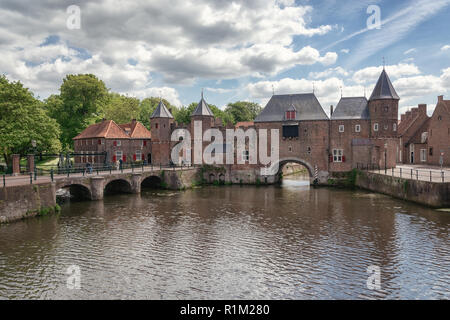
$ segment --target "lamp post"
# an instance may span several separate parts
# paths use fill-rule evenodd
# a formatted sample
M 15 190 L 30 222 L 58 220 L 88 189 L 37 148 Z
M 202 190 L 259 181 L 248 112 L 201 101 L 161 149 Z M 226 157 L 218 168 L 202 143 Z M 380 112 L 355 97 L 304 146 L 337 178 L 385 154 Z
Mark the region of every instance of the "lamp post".
M 388 146 L 387 141 L 384 145 L 385 150 L 384 155 L 385 160 L 384 158 L 385 171 L 385 174 L 387 174 L 387 148 Z

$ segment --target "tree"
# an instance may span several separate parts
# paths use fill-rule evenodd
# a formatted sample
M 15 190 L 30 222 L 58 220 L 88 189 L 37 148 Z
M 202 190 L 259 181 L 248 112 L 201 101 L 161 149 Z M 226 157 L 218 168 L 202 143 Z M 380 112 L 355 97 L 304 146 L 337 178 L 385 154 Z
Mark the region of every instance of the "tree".
M 140 104 L 140 112 L 138 118 L 138 120 L 142 123 L 149 129 L 150 129 L 150 118 L 160 101 L 160 98 L 154 97 L 150 97 L 142 100 Z M 168 109 L 171 110 L 172 115 L 176 118 L 175 115 L 177 113 L 178 109 L 165 99 L 162 99 L 163 102 Z
M 34 151 L 31 144 L 32 140 L 36 141 L 36 152 L 58 153 L 61 149 L 61 145 L 59 140 L 60 130 L 58 123 L 48 115 L 44 107 L 43 103 L 34 97 L 33 93 L 26 88 L 19 82 L 9 82 L 5 76 L 0 76 L 0 149 L 7 165 L 11 167 L 11 158 L 12 154 L 19 154 L 23 155 Z
M 183 123 L 187 124 L 191 122 L 191 116 L 198 104 L 198 103 L 193 102 L 187 107 L 182 107 L 178 112 L 175 117 L 175 120 L 179 123 Z M 219 118 L 221 119 L 223 124 L 225 125 L 228 123 L 233 123 L 233 120 L 232 116 L 228 113 L 211 104 L 208 104 L 209 107 L 213 114 L 215 118 Z
M 259 114 L 262 110 L 261 106 L 257 103 L 242 101 L 237 102 L 228 104 L 224 112 L 231 114 L 233 118 L 235 123 L 243 121 L 253 121 Z
M 60 93 L 59 100 L 55 97 L 46 100 L 47 108 L 52 116 L 57 120 L 61 128 L 61 139 L 64 149 L 69 150 L 73 143 L 72 139 L 82 131 L 89 125 L 94 123 L 103 117 L 105 105 L 108 101 L 108 90 L 103 81 L 99 80 L 95 75 L 89 74 L 81 74 L 77 75 L 67 75 L 64 80 L 60 88 Z
M 105 107 L 104 113 L 104 117 L 109 120 L 113 120 L 117 123 L 128 123 L 133 119 L 137 119 L 140 114 L 140 103 L 139 99 L 118 94 L 119 93 L 110 93 L 108 102 Z

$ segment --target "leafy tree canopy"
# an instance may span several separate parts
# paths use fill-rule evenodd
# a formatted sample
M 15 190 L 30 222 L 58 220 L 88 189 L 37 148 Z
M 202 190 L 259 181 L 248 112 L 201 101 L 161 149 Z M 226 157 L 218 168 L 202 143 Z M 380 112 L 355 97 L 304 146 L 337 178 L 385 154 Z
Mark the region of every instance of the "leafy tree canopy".
M 106 105 L 110 101 L 108 91 L 103 81 L 99 80 L 95 75 L 89 74 L 80 74 L 78 75 L 67 75 L 64 80 L 60 88 L 60 94 L 59 99 L 55 97 L 46 100 L 47 108 L 52 116 L 57 120 L 61 128 L 61 141 L 65 150 L 70 149 L 73 143 L 72 139 L 89 125 L 94 123 L 103 117 Z
M 234 123 L 245 121 L 253 121 L 259 114 L 262 110 L 261 106 L 257 103 L 242 101 L 237 102 L 228 104 L 225 110 L 225 112 L 229 114 L 233 117 Z
M 58 123 L 49 116 L 42 102 L 35 98 L 32 92 L 26 88 L 19 82 L 11 82 L 4 76 L 0 76 L 0 150 L 8 166 L 11 166 L 11 158 L 12 154 L 19 154 L 24 155 L 33 151 L 51 153 L 58 153 L 61 149 L 61 145 L 59 140 L 60 130 Z M 36 140 L 36 151 L 32 146 L 32 140 Z
M 129 97 L 115 93 L 109 93 L 109 100 L 106 105 L 104 111 L 104 117 L 109 120 L 112 120 L 119 124 L 127 123 L 134 119 L 138 119 L 141 110 L 140 101 L 139 99 L 133 97 Z

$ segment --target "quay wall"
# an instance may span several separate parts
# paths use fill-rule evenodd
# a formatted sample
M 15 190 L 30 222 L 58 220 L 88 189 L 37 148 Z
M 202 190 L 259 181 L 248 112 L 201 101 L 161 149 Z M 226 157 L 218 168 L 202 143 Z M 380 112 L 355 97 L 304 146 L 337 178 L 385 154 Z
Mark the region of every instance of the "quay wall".
M 450 183 L 437 183 L 394 177 L 386 175 L 362 171 L 358 171 L 356 178 L 355 185 L 360 188 L 388 195 L 400 199 L 414 202 L 420 204 L 436 208 L 441 208 L 450 207 Z
M 56 199 L 56 190 L 55 183 L 41 183 L 43 184 L 25 185 L 4 187 L 0 189 L 0 224 L 9 222 L 46 213 L 57 210 Z

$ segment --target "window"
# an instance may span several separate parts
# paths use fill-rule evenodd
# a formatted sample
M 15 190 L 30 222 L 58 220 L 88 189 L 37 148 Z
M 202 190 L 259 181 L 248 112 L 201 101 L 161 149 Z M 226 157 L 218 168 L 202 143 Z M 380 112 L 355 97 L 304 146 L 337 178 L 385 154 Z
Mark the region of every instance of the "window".
M 311 155 L 311 150 L 312 152 L 311 147 L 307 147 L 307 154 L 310 155 Z
M 123 152 L 121 151 L 116 151 L 115 156 L 116 154 L 116 161 L 118 161 L 123 158 Z
M 389 112 L 389 107 L 387 106 L 384 107 L 384 112 L 387 112 L 385 113 Z
M 379 127 L 378 123 L 375 123 L 374 126 L 374 131 L 378 131 Z
M 298 125 L 289 125 L 291 126 L 286 125 L 288 126 L 283 126 L 283 137 L 286 138 L 294 138 L 299 137 L 299 129 Z
M 429 155 L 432 156 L 433 156 L 433 147 L 430 147 L 429 150 Z
M 143 147 L 147 146 L 147 141 L 145 140 L 142 141 L 142 145 Z
M 361 133 L 361 126 L 359 125 L 355 125 L 355 132 L 359 133 L 360 131 Z
M 438 120 L 441 121 L 442 120 L 442 116 L 438 116 Z
M 244 162 L 245 161 L 249 161 L 249 152 L 248 150 L 244 150 L 242 154 Z
M 142 159 L 142 154 L 140 150 L 137 150 L 135 155 L 135 159 L 133 160 L 138 161 Z
M 296 118 L 296 111 L 286 111 L 286 120 L 295 120 Z
M 343 162 L 343 150 L 341 149 L 334 149 L 333 152 L 333 162 Z
M 288 149 L 289 152 L 292 152 L 292 146 L 289 146 Z
M 393 130 L 394 132 L 397 131 L 397 125 L 395 122 L 393 125 Z
M 342 133 L 344 132 L 345 128 L 345 126 L 343 125 L 339 125 L 339 132 Z
M 101 145 L 102 143 L 101 139 L 98 139 L 98 145 Z
M 428 156 L 426 156 L 427 150 L 425 149 L 421 149 L 420 152 L 420 158 L 421 162 L 425 162 L 427 161 L 426 157 Z
M 155 126 L 156 129 L 158 129 L 158 123 L 156 123 Z
M 118 140 L 117 142 L 117 146 L 121 146 L 121 140 Z
M 388 130 L 388 128 L 389 128 L 387 124 L 384 125 L 384 130 Z

